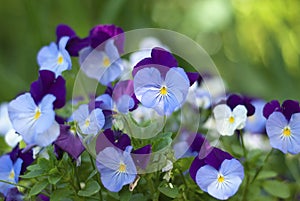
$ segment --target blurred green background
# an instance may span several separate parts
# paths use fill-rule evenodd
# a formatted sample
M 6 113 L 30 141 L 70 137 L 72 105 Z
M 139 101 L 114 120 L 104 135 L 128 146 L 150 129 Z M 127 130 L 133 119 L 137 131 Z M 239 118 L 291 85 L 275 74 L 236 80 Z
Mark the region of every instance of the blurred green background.
M 98 24 L 111 23 L 118 25 L 126 31 L 139 28 L 146 28 L 153 27 L 173 30 L 188 36 L 200 44 L 210 55 L 218 68 L 230 91 L 244 93 L 268 99 L 300 99 L 300 67 L 299 63 L 300 45 L 300 1 L 294 0 L 191 0 L 148 0 L 119 0 L 113 1 L 93 0 L 58 0 L 46 1 L 23 0 L 7 1 L 1 0 L 0 9 L 0 41 L 1 45 L 0 52 L 0 102 L 7 101 L 15 97 L 18 93 L 29 90 L 30 83 L 36 79 L 38 67 L 36 61 L 36 54 L 41 47 L 55 40 L 55 29 L 58 24 L 63 23 L 70 25 L 81 37 L 86 36 L 90 28 Z

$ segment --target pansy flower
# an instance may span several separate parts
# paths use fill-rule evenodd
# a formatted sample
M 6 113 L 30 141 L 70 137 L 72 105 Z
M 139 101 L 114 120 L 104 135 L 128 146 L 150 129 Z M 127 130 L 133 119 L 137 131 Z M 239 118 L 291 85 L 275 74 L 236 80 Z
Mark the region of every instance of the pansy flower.
M 270 140 L 271 147 L 278 149 L 284 153 L 298 154 L 300 151 L 300 110 L 299 101 L 289 100 L 284 101 L 282 105 L 277 101 L 273 100 L 265 105 L 263 112 L 264 115 L 267 119 L 266 124 L 266 131 L 268 136 Z
M 9 155 L 4 155 L 0 157 L 0 179 L 6 181 L 13 183 L 18 183 L 19 177 L 20 174 L 23 161 L 23 160 L 19 158 L 14 162 L 12 160 Z M 14 188 L 14 186 L 13 185 L 1 182 L 0 183 L 0 193 L 1 193 L 5 196 L 7 195 L 10 189 Z
M 55 119 L 55 113 L 53 109 L 53 103 L 56 99 L 54 95 L 49 94 L 45 95 L 37 105 L 30 93 L 26 93 L 19 96 L 15 99 L 10 102 L 8 110 L 10 119 L 15 130 L 22 136 L 24 141 L 29 145 L 36 145 L 44 147 L 52 143 L 58 137 L 59 133 L 59 126 Z
M 77 122 L 78 126 L 80 130 L 80 133 L 88 135 L 95 135 L 99 133 L 99 132 L 103 127 L 105 123 L 105 117 L 101 109 L 97 108 L 90 110 L 88 104 L 81 104 L 78 109 L 73 112 L 71 119 Z
M 123 64 L 121 59 L 117 48 L 114 44 L 114 41 L 110 39 L 110 40 L 106 41 L 104 45 L 104 50 L 100 48 L 94 49 L 90 47 L 87 47 L 81 50 L 79 54 L 79 59 L 81 66 L 81 68 L 86 75 L 91 78 L 96 79 L 103 85 L 107 86 L 110 83 L 116 80 L 121 74 L 123 68 Z
M 228 97 L 225 103 L 220 104 L 214 107 L 213 112 L 214 117 L 216 121 L 216 127 L 218 132 L 222 135 L 226 135 L 230 136 L 233 135 L 235 130 L 239 129 L 243 129 L 245 126 L 247 118 L 247 114 L 249 116 L 253 115 L 255 111 L 254 107 L 246 97 L 242 97 L 234 94 Z
M 40 67 L 40 70 L 49 70 L 55 73 L 55 76 L 58 77 L 63 71 L 71 69 L 72 65 L 71 59 L 69 54 L 65 48 L 67 43 L 69 39 L 69 37 L 62 37 L 57 44 L 53 42 L 48 46 L 44 46 L 38 53 L 37 58 L 38 63 Z
M 244 171 L 243 167 L 239 161 L 235 159 L 228 153 L 221 150 L 217 148 L 212 148 L 206 156 L 202 154 L 204 153 L 198 155 L 194 160 L 190 168 L 190 174 L 192 178 L 203 191 L 220 200 L 225 200 L 232 196 L 237 192 L 239 187 L 241 184 L 244 177 Z
M 139 149 L 133 151 L 131 144 L 130 139 L 127 135 L 120 132 L 109 130 L 105 130 L 103 134 L 100 134 L 98 138 L 97 137 L 96 148 L 97 157 L 96 160 L 98 169 L 101 174 L 101 180 L 104 186 L 109 190 L 113 192 L 117 192 L 121 190 L 123 186 L 134 182 L 139 168 L 145 169 L 147 164 L 149 160 L 149 154 L 151 151 L 151 146 L 149 145 L 143 147 Z
M 114 86 L 113 91 L 112 98 L 115 104 L 118 111 L 125 114 L 137 108 L 138 101 L 135 96 L 134 92 L 134 88 L 133 84 L 134 84 L 132 80 L 125 80 L 119 82 Z

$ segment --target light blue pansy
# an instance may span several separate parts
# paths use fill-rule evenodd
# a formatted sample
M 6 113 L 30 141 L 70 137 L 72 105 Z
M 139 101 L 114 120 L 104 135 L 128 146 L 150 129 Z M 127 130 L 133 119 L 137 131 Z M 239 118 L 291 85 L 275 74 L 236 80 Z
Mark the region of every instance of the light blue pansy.
M 135 180 L 137 173 L 136 167 L 134 162 L 130 154 L 132 147 L 128 146 L 125 151 L 120 150 L 114 147 L 107 147 L 97 155 L 97 167 L 101 175 L 101 180 L 105 188 L 113 192 L 117 192 L 121 190 L 123 186 L 131 183 Z
M 114 40 L 108 40 L 105 44 L 104 51 L 102 50 L 94 49 L 90 47 L 86 47 L 79 52 L 79 60 L 83 71 L 88 77 L 96 79 L 103 85 L 107 86 L 110 83 L 114 81 L 121 75 L 123 67 L 123 63 L 121 59 L 117 48 L 114 44 Z
M 23 160 L 19 158 L 13 163 L 9 155 L 4 155 L 0 157 L 0 180 L 8 181 L 9 182 L 14 183 L 18 183 L 20 173 L 23 161 Z M 0 182 L 0 193 L 4 194 L 5 197 L 10 189 L 16 187 L 13 185 L 2 182 Z
M 96 135 L 103 127 L 105 122 L 105 118 L 103 113 L 101 109 L 97 108 L 93 110 L 90 112 L 87 104 L 82 104 L 84 105 L 80 105 L 78 109 L 72 114 L 72 119 L 77 122 L 81 132 L 83 134 L 92 135 L 90 134 Z
M 37 106 L 29 92 L 19 96 L 13 100 L 9 104 L 8 111 L 10 119 L 12 123 L 13 127 L 23 138 L 26 143 L 31 145 L 46 146 L 52 143 L 58 137 L 59 133 L 59 126 L 55 119 L 55 113 L 53 109 L 53 103 L 56 99 L 54 95 L 49 94 L 43 97 L 43 98 Z
M 166 73 L 165 77 L 162 77 L 161 72 L 157 68 L 152 67 L 148 68 L 143 68 L 137 72 L 134 78 L 134 91 L 137 98 L 145 107 L 152 108 L 157 111 L 158 114 L 163 115 L 170 115 L 173 111 L 177 109 L 183 104 L 186 99 L 188 91 L 190 84 L 186 74 L 181 68 L 170 68 Z
M 244 171 L 243 167 L 239 161 L 235 159 L 230 159 L 232 160 L 225 159 L 220 166 L 219 170 L 217 170 L 213 167 L 209 165 L 205 165 L 198 170 L 196 176 L 196 182 L 201 189 L 209 194 L 214 197 L 221 200 L 226 200 L 237 192 L 240 185 L 244 177 Z
M 70 56 L 68 52 L 65 48 L 69 39 L 70 38 L 65 36 L 60 39 L 58 46 L 57 45 L 57 44 L 53 42 L 48 46 L 44 46 L 38 53 L 37 60 L 40 67 L 40 70 L 48 70 L 54 72 L 57 78 L 63 71 L 67 70 L 71 70 L 72 64 Z
M 300 113 L 293 113 L 289 122 L 284 115 L 280 112 L 273 112 L 269 117 L 267 120 L 266 125 L 266 130 L 272 147 L 280 150 L 284 153 L 287 153 L 296 154 L 300 153 Z

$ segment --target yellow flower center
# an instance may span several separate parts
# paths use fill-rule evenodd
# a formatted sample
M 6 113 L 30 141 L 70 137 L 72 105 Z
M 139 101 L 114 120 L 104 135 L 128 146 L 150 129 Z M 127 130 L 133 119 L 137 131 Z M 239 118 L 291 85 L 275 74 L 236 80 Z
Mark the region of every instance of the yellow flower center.
M 13 169 L 12 169 L 9 175 L 9 179 L 14 179 L 15 177 L 15 173 Z
M 160 89 L 160 93 L 161 95 L 165 95 L 169 92 L 168 91 L 166 86 L 162 86 Z
M 221 183 L 225 181 L 225 178 L 221 175 L 219 175 L 217 180 L 220 184 Z
M 291 131 L 289 127 L 285 127 L 282 132 L 283 136 L 286 137 L 290 137 L 291 135 Z
M 105 67 L 109 67 L 111 63 L 109 58 L 106 56 L 103 58 L 103 66 Z
M 85 120 L 85 125 L 87 128 L 90 124 L 90 119 L 89 118 Z
M 228 121 L 230 121 L 228 122 L 232 124 L 233 122 L 234 124 L 235 118 L 232 116 L 231 115 Z
M 119 172 L 120 172 L 124 173 L 126 170 L 126 165 L 124 163 L 120 163 L 119 168 Z
M 58 65 L 59 64 L 62 64 L 63 62 L 63 57 L 60 55 L 57 60 Z
M 34 119 L 36 120 L 40 117 L 41 113 L 40 109 L 38 107 L 35 112 Z

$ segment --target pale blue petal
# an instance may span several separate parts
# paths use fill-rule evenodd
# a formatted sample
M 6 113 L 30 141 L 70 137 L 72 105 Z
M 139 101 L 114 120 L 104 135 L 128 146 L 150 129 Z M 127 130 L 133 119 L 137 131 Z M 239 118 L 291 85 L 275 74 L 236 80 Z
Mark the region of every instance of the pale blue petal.
M 130 96 L 126 94 L 124 95 L 122 95 L 117 102 L 117 107 L 118 111 L 125 114 L 129 112 L 129 108 L 130 109 L 134 107 L 134 101 L 131 96 Z
M 44 132 L 38 133 L 35 136 L 34 142 L 31 143 L 34 144 L 35 144 L 42 147 L 45 147 L 49 145 L 55 141 L 58 137 L 60 133 L 60 129 L 59 125 L 55 120 L 50 127 L 46 130 Z
M 236 176 L 241 178 L 242 180 L 244 177 L 244 169 L 242 165 L 239 161 L 235 159 L 230 159 L 232 160 L 225 159 L 222 163 L 220 168 L 219 171 L 226 179 L 228 175 L 229 176 L 232 177 Z
M 89 45 L 88 47 L 86 47 L 79 51 L 79 64 L 82 65 L 85 61 L 89 55 L 93 50 Z
M 291 116 L 291 118 L 289 124 L 291 131 L 292 135 L 291 136 L 291 146 L 288 147 L 288 151 L 293 154 L 298 154 L 300 151 L 300 113 L 296 113 Z
M 217 181 L 218 176 L 218 172 L 215 168 L 211 167 L 213 166 L 205 165 L 198 170 L 196 174 L 196 182 L 197 184 L 201 189 L 202 190 L 206 192 L 208 191 L 208 187 L 215 181 Z
M 73 112 L 72 117 L 73 120 L 77 122 L 84 122 L 87 118 L 89 115 L 89 111 L 88 106 L 87 104 L 83 104 L 79 106 L 77 110 Z
M 37 119 L 36 124 L 36 131 L 37 133 L 41 133 L 45 131 L 53 124 L 55 117 L 55 113 L 53 109 L 53 103 L 56 99 L 56 97 L 51 94 L 48 94 L 42 99 L 39 105 L 40 111 L 41 109 L 41 114 L 39 118 Z
M 186 79 L 186 80 L 189 84 L 190 86 L 190 82 L 188 77 L 186 73 L 183 68 L 179 67 L 174 67 L 170 69 L 175 70 L 176 70 L 182 77 Z
M 179 104 L 178 100 L 175 95 L 171 92 L 169 92 L 169 94 L 165 97 L 164 98 L 164 114 L 169 115 L 178 107 L 180 106 L 180 102 Z
M 140 70 L 139 70 L 134 77 L 134 91 L 136 96 L 139 101 L 141 101 L 143 95 L 150 89 L 154 89 L 159 90 L 162 85 L 162 80 L 160 72 L 155 68 L 144 68 Z
M 117 47 L 114 44 L 114 40 L 109 40 L 107 41 L 106 42 L 105 47 L 105 51 L 109 58 L 112 63 L 119 59 L 120 58 Z
M 107 94 L 104 94 L 99 96 L 94 100 L 98 101 L 102 101 L 103 102 L 101 106 L 102 109 L 105 110 L 111 110 L 112 108 L 113 102 L 111 96 Z
M 0 179 L 12 182 L 14 182 L 9 179 L 9 175 L 12 169 L 13 169 L 13 165 L 9 155 L 5 155 L 0 157 Z M 5 197 L 9 189 L 15 187 L 12 185 L 1 182 L 0 183 L 0 192 L 4 194 Z
M 103 85 L 107 86 L 109 83 L 114 81 L 121 75 L 122 71 L 122 67 L 121 60 L 117 60 L 108 67 L 101 67 L 104 68 L 104 72 L 102 76 L 100 76 L 99 82 Z
M 237 191 L 239 187 L 242 182 L 241 178 L 236 176 L 232 177 L 228 175 L 223 183 L 219 183 L 216 178 L 216 180 L 208 186 L 207 192 L 212 196 L 218 199 L 222 200 L 226 200 L 230 197 L 234 195 Z
M 48 60 L 52 60 L 54 59 L 56 60 L 58 53 L 58 49 L 57 45 L 53 42 L 48 46 L 45 46 L 41 48 L 42 49 L 38 52 L 37 59 L 38 63 L 40 67 L 44 65 Z
M 95 109 L 91 112 L 90 117 L 91 123 L 90 123 L 92 128 L 93 126 L 96 132 L 96 134 L 102 129 L 105 123 L 105 117 L 102 111 L 103 110 L 96 108 L 98 109 Z
M 69 37 L 67 36 L 62 37 L 59 41 L 59 49 L 60 51 L 65 49 L 66 46 L 69 39 Z
M 159 91 L 154 88 L 155 89 L 150 89 L 147 91 L 145 91 L 145 92 L 141 98 L 141 102 L 144 106 L 149 108 L 156 107 L 160 99 L 159 100 L 160 94 L 159 96 Z
M 21 170 L 23 162 L 24 161 L 20 158 L 18 158 L 14 164 L 13 168 L 15 173 L 15 179 L 14 177 L 15 181 L 13 182 L 18 183 L 19 179 L 19 177 Z

